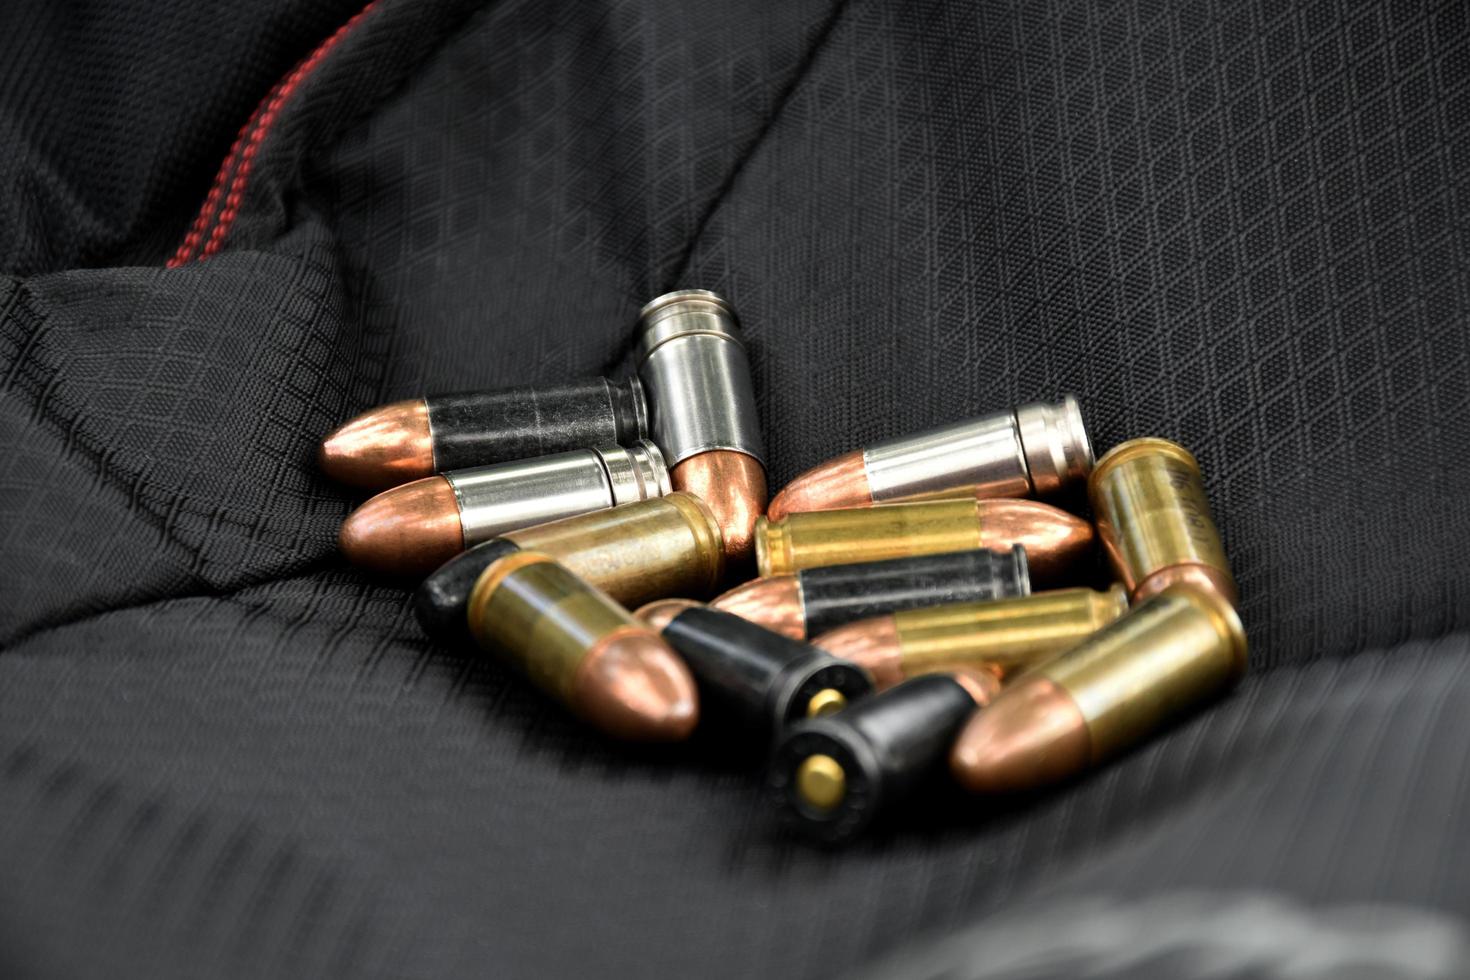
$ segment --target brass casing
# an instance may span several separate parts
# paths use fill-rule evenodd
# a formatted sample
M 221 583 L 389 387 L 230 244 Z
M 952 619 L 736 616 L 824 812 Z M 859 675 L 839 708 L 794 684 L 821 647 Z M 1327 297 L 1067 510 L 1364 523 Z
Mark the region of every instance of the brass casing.
M 584 657 L 600 641 L 620 630 L 646 631 L 646 627 L 613 600 L 589 586 L 555 560 L 535 552 L 520 551 L 498 560 L 480 576 L 470 597 L 467 614 L 469 629 L 478 642 L 502 653 L 542 689 L 566 703 L 573 700 L 575 675 Z
M 1085 720 L 1090 742 L 1089 761 L 1096 763 L 1144 739 L 1170 718 L 1230 687 L 1244 674 L 1247 664 L 1247 640 L 1236 610 L 1214 590 L 1181 585 L 1151 597 L 1074 649 L 1035 668 L 1027 677 L 1048 680 L 1067 693 Z
M 893 614 L 904 676 L 952 670 L 958 667 L 985 667 L 1008 679 L 1070 649 L 1122 616 L 1128 608 L 1127 592 L 1117 584 L 1106 591 L 1072 588 L 1040 592 L 1021 597 L 904 610 Z
M 627 504 L 503 534 L 525 550 L 548 554 L 588 583 L 626 606 L 634 607 L 662 597 L 711 595 L 720 587 L 724 574 L 724 553 L 720 528 L 709 506 L 692 494 L 677 491 L 666 496 Z
M 970 549 L 983 547 L 979 504 L 971 492 L 969 498 L 883 505 L 875 507 L 793 513 L 778 522 L 763 518 L 756 523 L 756 550 L 758 573 L 762 577 L 794 573 L 803 569 Z
M 1234 604 L 1238 592 L 1205 494 L 1200 468 L 1193 455 L 1177 444 L 1163 439 L 1145 438 L 1121 443 L 1105 455 L 1094 467 L 1088 485 L 1098 533 L 1111 562 L 1135 603 L 1180 582 L 1214 589 Z

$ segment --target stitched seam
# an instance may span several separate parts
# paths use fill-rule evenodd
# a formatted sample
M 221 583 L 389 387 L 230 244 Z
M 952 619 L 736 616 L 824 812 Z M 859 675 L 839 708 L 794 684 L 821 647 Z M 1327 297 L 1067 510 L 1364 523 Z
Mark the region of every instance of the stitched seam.
M 205 200 L 188 232 L 174 254 L 166 263 L 167 268 L 177 268 L 194 258 L 194 254 L 217 213 L 224 188 L 236 169 L 241 148 L 259 121 L 267 100 L 263 99 L 256 106 L 246 123 L 241 128 L 219 168 Z M 267 98 L 280 87 L 279 80 L 267 94 Z
M 223 164 L 195 223 L 176 253 L 166 264 L 168 268 L 176 268 L 195 258 L 194 251 L 216 208 L 220 208 L 207 241 L 197 257 L 204 258 L 217 253 L 237 216 L 259 148 L 273 127 L 285 104 L 330 53 L 377 5 L 380 0 L 370 0 L 367 4 L 326 39 L 270 90 L 242 129 Z M 229 190 L 224 194 L 221 208 L 221 195 L 228 174 Z

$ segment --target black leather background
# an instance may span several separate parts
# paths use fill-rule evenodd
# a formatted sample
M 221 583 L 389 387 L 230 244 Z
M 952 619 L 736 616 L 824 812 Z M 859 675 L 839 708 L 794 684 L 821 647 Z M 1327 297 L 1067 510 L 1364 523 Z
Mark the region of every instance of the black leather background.
M 1291 958 L 1320 940 L 1369 976 L 1464 976 L 1470 868 L 1470 640 L 1470 9 L 1459 3 L 703 2 L 443 3 L 384 0 L 306 83 L 262 147 L 238 223 L 214 259 L 163 269 L 244 117 L 272 82 L 354 11 L 354 4 L 144 5 L 127 1 L 52 12 L 36 4 L 0 13 L 19 57 L 0 72 L 0 721 L 0 976 L 742 976 L 938 975 L 946 935 L 975 939 L 961 976 L 1212 976 L 1196 919 L 1278 936 L 1227 976 L 1293 976 Z M 838 855 L 779 838 L 748 772 L 690 750 L 629 751 L 593 737 L 498 666 L 426 642 L 403 591 L 353 572 L 334 554 L 334 530 L 354 501 L 313 472 L 313 446 L 336 423 L 374 403 L 421 393 L 626 369 L 635 311 L 659 291 L 714 288 L 735 303 L 749 338 L 775 487 L 818 460 L 886 435 L 1070 391 L 1081 397 L 1099 448 L 1145 433 L 1178 438 L 1200 457 L 1242 593 L 1254 671 L 1232 698 L 1072 788 L 1000 809 L 940 796 L 904 825 Z M 1030 920 L 1095 943 L 1083 966 L 1042 958 L 1022 973 Z M 1352 943 L 1339 912 L 1362 907 L 1412 940 Z M 1179 943 L 1127 960 L 1153 922 Z M 1087 927 L 1131 908 L 1142 929 Z

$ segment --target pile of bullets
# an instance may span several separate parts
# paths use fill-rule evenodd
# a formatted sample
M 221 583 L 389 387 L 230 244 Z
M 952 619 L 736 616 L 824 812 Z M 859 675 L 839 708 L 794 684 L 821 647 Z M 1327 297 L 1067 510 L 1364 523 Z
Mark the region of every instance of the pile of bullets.
M 1095 461 L 1078 404 L 1030 405 L 850 452 L 801 474 L 770 502 L 748 359 L 730 305 L 707 290 L 685 290 L 654 299 L 640 313 L 636 376 L 427 398 L 385 405 L 349 421 L 324 440 L 320 462 L 332 478 L 378 492 L 344 522 L 339 544 L 350 561 L 384 574 L 420 579 L 414 606 L 426 633 L 444 643 L 489 650 L 596 729 L 621 740 L 676 741 L 700 732 L 725 744 L 759 745 L 769 759 L 767 789 L 786 823 L 821 842 L 844 842 L 945 776 L 976 795 L 1031 791 L 1075 777 L 1230 687 L 1246 670 L 1247 648 L 1232 579 L 1194 457 L 1175 442 L 1131 439 Z M 1075 584 L 1092 576 L 1094 532 L 1117 584 L 1101 591 Z M 1094 522 L 1032 498 L 1075 499 L 1084 484 Z

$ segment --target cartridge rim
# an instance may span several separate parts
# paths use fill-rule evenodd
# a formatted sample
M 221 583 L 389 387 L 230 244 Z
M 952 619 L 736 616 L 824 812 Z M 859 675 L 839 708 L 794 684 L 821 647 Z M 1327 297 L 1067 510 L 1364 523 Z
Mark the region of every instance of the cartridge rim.
M 669 292 L 653 299 L 642 308 L 639 314 L 641 329 L 637 345 L 638 359 L 640 364 L 662 345 L 678 338 L 705 335 L 732 342 L 743 350 L 744 346 L 735 328 L 735 315 L 730 303 L 711 291 L 700 289 L 687 289 Z M 695 324 L 677 322 L 683 314 L 713 313 Z
M 594 450 L 603 466 L 615 506 L 668 495 L 672 490 L 669 471 L 662 453 L 652 441 L 639 440 L 634 446 Z
M 1248 641 L 1243 622 L 1233 604 L 1216 589 L 1187 583 L 1171 585 L 1159 595 L 1175 596 L 1192 603 L 1206 613 L 1216 625 L 1217 632 L 1230 643 L 1230 657 L 1235 677 L 1243 676 L 1248 667 Z
M 1080 404 L 1074 396 L 1066 395 L 1059 405 L 1035 404 L 1022 406 L 1014 411 L 1014 423 L 1023 460 L 1033 493 L 1042 496 L 1053 494 L 1068 484 L 1086 478 L 1094 464 L 1094 452 L 1082 418 Z
M 647 302 L 640 310 L 638 316 L 640 320 L 645 319 L 659 309 L 677 302 L 689 300 L 697 300 L 708 301 L 729 311 L 731 306 L 720 296 L 713 291 L 699 288 L 688 288 L 666 292 Z
M 698 540 L 698 553 L 709 556 L 709 577 L 706 588 L 715 591 L 724 580 L 726 560 L 722 530 L 715 514 L 706 502 L 698 495 L 683 491 L 674 491 L 662 498 L 683 514 L 691 532 Z
M 777 748 L 767 782 L 786 824 L 813 838 L 829 844 L 841 843 L 859 835 L 880 810 L 878 794 L 880 766 L 867 743 L 846 727 L 835 723 L 829 718 L 819 718 L 799 723 Z M 820 754 L 831 759 L 844 771 L 845 793 L 835 806 L 825 809 L 815 806 L 803 797 L 798 786 L 798 770 L 810 758 Z
M 1197 459 L 1188 449 L 1173 441 L 1156 437 L 1145 437 L 1126 441 L 1115 446 L 1100 458 L 1093 467 L 1088 483 L 1090 495 L 1095 494 L 1102 483 L 1113 469 L 1137 458 L 1158 454 L 1166 455 L 1183 463 L 1202 479 L 1202 472 Z
M 841 696 L 845 704 L 850 704 L 874 692 L 875 684 L 871 675 L 867 670 L 849 661 L 834 658 L 819 650 L 793 682 L 786 682 L 775 692 L 778 699 L 773 715 L 777 720 L 777 732 L 798 721 L 811 717 L 810 709 L 815 697 L 830 690 Z
M 626 379 L 626 383 L 634 409 L 635 425 L 639 442 L 646 442 L 650 429 L 650 421 L 648 407 L 648 398 L 641 380 L 636 373 L 631 375 Z
M 783 560 L 779 569 L 775 559 L 777 552 L 785 559 L 788 550 L 786 530 L 782 523 L 770 521 L 767 517 L 762 516 L 757 519 L 754 532 L 755 553 L 758 577 L 765 578 L 790 573 L 789 560 Z

